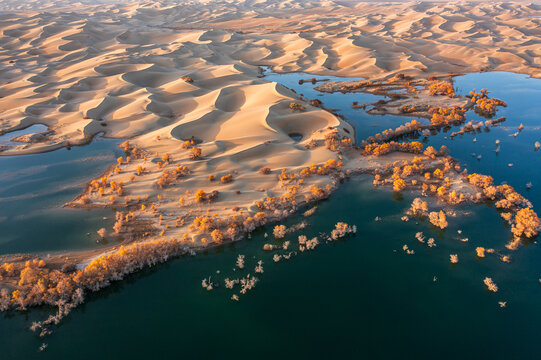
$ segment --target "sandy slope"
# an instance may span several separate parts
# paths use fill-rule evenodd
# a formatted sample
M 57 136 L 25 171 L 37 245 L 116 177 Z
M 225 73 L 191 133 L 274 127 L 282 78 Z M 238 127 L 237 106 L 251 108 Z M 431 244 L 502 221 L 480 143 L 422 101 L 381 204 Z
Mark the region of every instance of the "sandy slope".
M 78 5 L 60 1 L 44 10 L 42 2 L 0 2 L 2 36 L 0 40 L 0 130 L 9 131 L 40 122 L 49 126 L 56 132 L 49 141 L 19 149 L 6 150 L 5 154 L 49 150 L 64 146 L 66 141 L 82 144 L 100 131 L 109 136 L 129 138 L 144 135 L 177 138 L 211 124 L 204 140 L 208 142 L 215 140 L 216 135 L 238 137 L 238 131 L 227 131 L 223 123 L 238 125 L 238 117 L 245 117 L 251 137 L 287 139 L 286 130 L 273 120 L 272 106 L 296 96 L 273 86 L 263 86 L 255 65 L 270 65 L 279 71 L 303 71 L 315 73 L 380 78 L 400 71 L 415 74 L 450 73 L 492 70 L 517 71 L 541 77 L 540 5 L 520 3 L 379 3 L 279 1 L 266 1 L 204 2 L 153 2 L 108 4 L 112 1 L 84 2 Z M 322 121 L 301 133 L 339 123 L 333 116 L 318 114 Z M 182 76 L 191 76 L 195 83 L 183 82 Z
M 280 71 L 303 71 L 321 74 L 382 78 L 401 72 L 416 75 L 501 70 L 523 72 L 541 78 L 540 5 L 521 3 L 361 3 L 338 1 L 232 1 L 172 2 L 164 1 L 133 3 L 125 1 L 115 4 L 110 1 L 72 3 L 60 0 L 54 4 L 37 0 L 26 2 L 0 1 L 0 83 L 0 131 L 9 132 L 40 122 L 54 131 L 44 141 L 2 149 L 2 155 L 50 151 L 64 146 L 87 143 L 99 132 L 111 137 L 126 138 L 149 154 L 160 154 L 140 161 L 150 172 L 141 180 L 127 186 L 128 195 L 154 197 L 158 194 L 155 185 L 161 171 L 156 164 L 162 154 L 169 153 L 176 164 L 189 164 L 191 176 L 165 194 L 163 212 L 179 210 L 173 206 L 186 190 L 220 190 L 222 206 L 249 204 L 265 196 L 278 186 L 276 176 L 266 179 L 256 173 L 260 167 L 269 167 L 275 173 L 284 167 L 294 169 L 336 158 L 336 154 L 322 147 L 308 149 L 304 146 L 314 139 L 321 139 L 330 127 L 337 127 L 343 135 L 354 133 L 351 126 L 328 112 L 310 105 L 290 90 L 261 78 L 258 65 L 269 65 Z M 180 150 L 181 141 L 193 137 L 202 141 L 203 159 L 191 162 L 187 150 Z M 233 172 L 235 179 L 232 184 L 217 184 L 208 182 L 208 174 L 223 175 Z M 118 178 L 126 182 L 135 169 L 126 164 Z M 293 101 L 304 104 L 306 112 L 293 112 L 288 105 Z M 291 139 L 290 134 L 302 134 L 302 140 Z

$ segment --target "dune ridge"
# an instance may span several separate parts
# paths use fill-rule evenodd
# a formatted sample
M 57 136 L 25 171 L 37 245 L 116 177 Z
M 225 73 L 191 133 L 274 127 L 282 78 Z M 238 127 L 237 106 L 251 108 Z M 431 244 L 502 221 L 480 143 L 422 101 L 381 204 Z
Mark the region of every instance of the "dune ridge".
M 264 89 L 258 96 L 273 98 L 273 87 L 257 87 L 267 81 L 259 78 L 258 65 L 272 66 L 275 71 L 289 72 L 293 71 L 381 79 L 400 72 L 417 76 L 436 74 L 502 70 L 527 73 L 535 77 L 541 77 L 540 22 L 541 6 L 534 3 L 405 2 L 401 3 L 310 1 L 236 1 L 232 2 L 198 1 L 173 2 L 85 1 L 73 4 L 59 0 L 47 6 L 37 0 L 18 4 L 8 1 L 0 1 L 2 34 L 0 46 L 0 133 L 6 133 L 38 123 L 47 125 L 53 133 L 47 133 L 47 141 L 6 148 L 0 154 L 7 155 L 49 151 L 68 145 L 84 144 L 101 132 L 107 137 L 134 138 L 148 134 L 164 136 L 164 127 L 184 124 L 199 119 L 204 122 L 231 117 L 237 112 L 246 112 L 241 99 L 247 92 Z M 274 104 L 269 100 L 265 105 L 269 109 Z M 182 77 L 190 77 L 194 82 L 186 82 Z M 297 97 L 290 93 L 288 100 Z

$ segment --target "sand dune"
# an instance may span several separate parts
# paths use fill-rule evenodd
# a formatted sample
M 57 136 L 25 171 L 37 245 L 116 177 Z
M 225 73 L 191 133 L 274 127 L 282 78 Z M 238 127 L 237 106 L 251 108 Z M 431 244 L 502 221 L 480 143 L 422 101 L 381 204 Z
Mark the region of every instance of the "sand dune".
M 202 119 L 215 108 L 227 112 L 239 112 L 245 86 L 265 83 L 258 75 L 256 65 L 268 65 L 279 71 L 304 71 L 312 73 L 380 78 L 403 72 L 426 76 L 430 74 L 501 70 L 521 72 L 540 77 L 540 5 L 516 2 L 506 3 L 384 3 L 274 1 L 192 2 L 157 1 L 140 3 L 124 1 L 45 2 L 37 0 L 20 3 L 1 1 L 0 79 L 3 83 L 0 102 L 1 131 L 10 131 L 40 122 L 56 132 L 47 142 L 8 149 L 3 154 L 26 153 L 61 147 L 66 141 L 83 144 L 100 131 L 111 137 L 132 137 L 159 130 L 161 124 L 171 124 L 197 118 Z M 219 89 L 221 94 L 207 106 L 207 95 Z M 184 75 L 194 79 L 194 84 L 183 80 Z M 94 122 L 108 121 L 107 127 Z
M 162 171 L 151 171 L 140 181 L 131 183 L 127 176 L 135 171 L 135 165 L 155 166 L 163 154 L 171 154 L 175 164 L 188 164 L 192 175 L 168 190 L 161 204 L 162 210 L 179 215 L 178 198 L 188 190 L 220 190 L 220 207 L 244 206 L 271 194 L 278 187 L 277 178 L 258 174 L 260 167 L 267 166 L 276 174 L 284 167 L 295 169 L 337 158 L 336 154 L 323 147 L 306 147 L 312 140 L 321 140 L 332 127 L 351 137 L 354 131 L 349 124 L 280 85 L 261 77 L 259 65 L 271 66 L 277 71 L 301 71 L 319 74 L 383 79 L 401 72 L 415 76 L 500 70 L 520 72 L 541 78 L 541 5 L 520 2 L 498 3 L 397 2 L 391 3 L 336 1 L 171 1 L 138 2 L 120 1 L 18 1 L 0 0 L 0 133 L 14 131 L 39 123 L 52 129 L 42 141 L 2 148 L 0 155 L 26 154 L 53 150 L 69 145 L 85 144 L 101 132 L 107 137 L 125 138 L 148 154 L 147 158 L 126 167 L 122 174 L 109 176 L 125 182 L 129 197 L 157 196 L 156 182 Z M 192 161 L 181 143 L 194 137 L 199 143 L 204 158 Z M 218 184 L 208 181 L 208 174 L 222 175 L 234 173 L 234 183 Z M 292 102 L 300 103 L 307 111 L 298 112 L 289 108 Z M 96 199 L 96 204 L 106 206 L 104 201 Z

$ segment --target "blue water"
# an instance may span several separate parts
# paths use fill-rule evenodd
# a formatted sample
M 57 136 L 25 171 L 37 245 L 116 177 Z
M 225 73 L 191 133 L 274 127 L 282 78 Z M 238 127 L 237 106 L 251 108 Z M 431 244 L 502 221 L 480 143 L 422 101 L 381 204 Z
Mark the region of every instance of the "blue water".
M 541 213 L 541 181 L 540 177 L 541 159 L 541 151 L 534 151 L 534 145 L 536 141 L 541 142 L 541 80 L 518 74 L 502 72 L 471 74 L 455 78 L 456 82 L 457 93 L 464 95 L 474 88 L 478 90 L 485 88 L 490 90 L 489 96 L 499 98 L 505 101 L 508 106 L 499 110 L 496 117 L 505 116 L 507 120 L 498 126 L 491 128 L 489 133 L 459 135 L 452 139 L 448 136 L 450 132 L 440 134 L 429 138 L 428 144 L 435 146 L 445 145 L 451 149 L 451 155 L 456 158 L 471 172 L 475 172 L 492 175 L 497 183 L 506 182 L 514 187 L 531 201 L 536 209 Z M 485 119 L 470 111 L 467 115 L 467 121 L 474 120 L 480 121 Z M 515 137 L 511 135 L 515 133 L 522 122 L 524 129 Z M 500 140 L 500 152 L 496 153 L 496 140 Z M 532 188 L 527 191 L 526 186 L 528 182 L 532 182 Z M 482 155 L 481 161 L 477 161 L 477 155 Z M 507 166 L 512 163 L 512 167 Z M 474 137 L 477 141 L 473 142 Z

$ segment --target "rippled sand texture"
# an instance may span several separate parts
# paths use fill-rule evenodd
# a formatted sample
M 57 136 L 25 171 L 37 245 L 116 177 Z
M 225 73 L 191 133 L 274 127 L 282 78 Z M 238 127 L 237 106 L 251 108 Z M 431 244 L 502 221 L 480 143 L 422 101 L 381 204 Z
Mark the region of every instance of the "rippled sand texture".
M 456 3 L 374 3 L 269 1 L 201 2 L 154 2 L 103 4 L 57 2 L 58 10 L 51 3 L 2 1 L 0 52 L 0 130 L 7 131 L 38 123 L 47 124 L 54 133 L 42 134 L 35 143 L 4 150 L 5 154 L 46 151 L 64 146 L 66 141 L 74 144 L 88 142 L 96 133 L 103 132 L 109 137 L 136 138 L 140 146 L 149 145 L 157 134 L 170 140 L 197 135 L 205 141 L 230 141 L 227 152 L 238 153 L 246 149 L 250 141 L 275 140 L 282 143 L 292 143 L 287 134 L 293 131 L 309 137 L 314 130 L 339 125 L 339 119 L 316 108 L 302 115 L 288 113 L 285 108 L 293 93 L 259 78 L 256 65 L 272 65 L 277 71 L 297 71 L 378 78 L 399 72 L 418 74 L 470 72 L 488 70 L 507 70 L 541 76 L 540 18 L 541 6 L 522 3 Z M 182 80 L 182 76 L 191 76 L 193 84 Z

